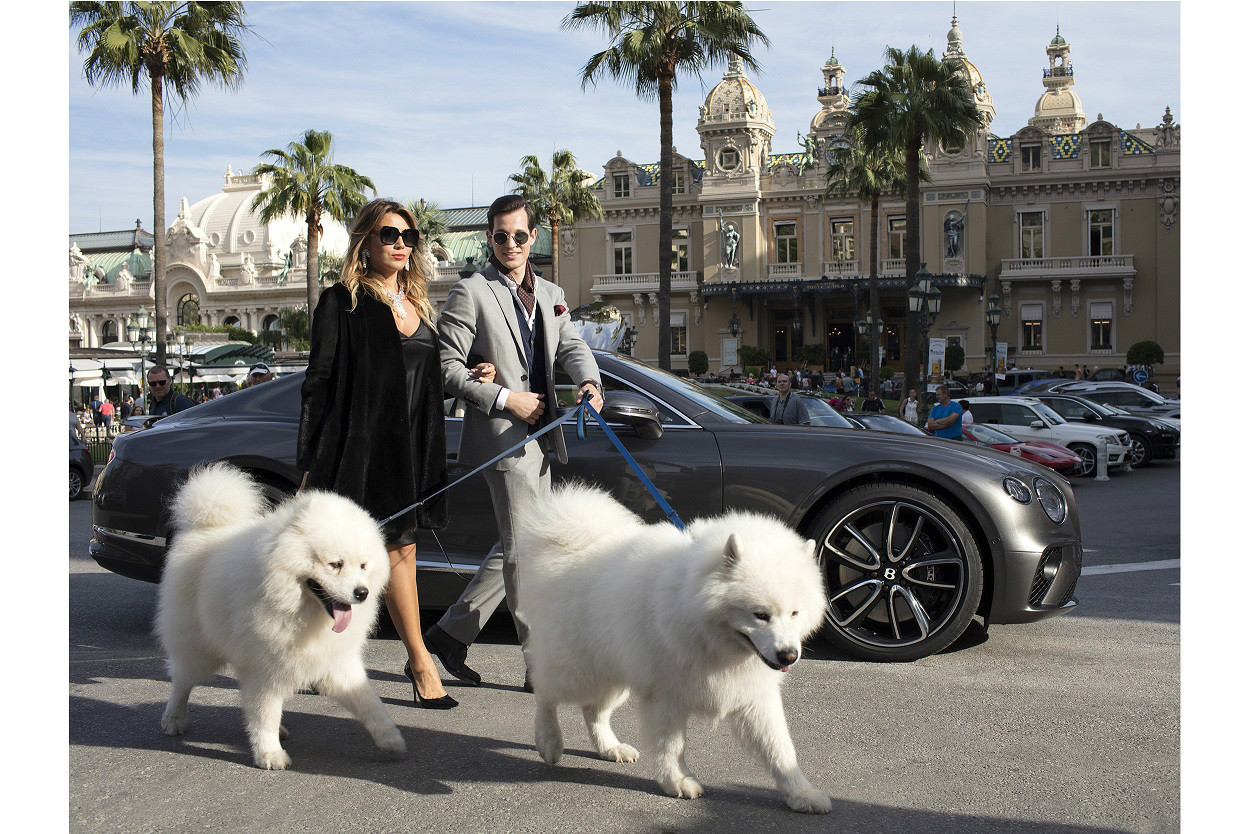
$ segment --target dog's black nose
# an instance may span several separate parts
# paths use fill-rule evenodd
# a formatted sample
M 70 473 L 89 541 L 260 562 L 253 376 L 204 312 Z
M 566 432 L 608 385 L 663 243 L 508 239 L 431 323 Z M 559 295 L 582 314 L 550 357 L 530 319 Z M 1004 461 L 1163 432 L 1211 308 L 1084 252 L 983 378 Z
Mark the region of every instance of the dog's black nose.
M 799 656 L 798 652 L 795 650 L 786 649 L 778 652 L 778 660 L 781 665 L 788 666 L 796 662 Z
M 358 586 L 354 591 L 354 597 L 357 602 L 362 602 L 366 600 L 369 594 L 368 588 L 364 586 Z

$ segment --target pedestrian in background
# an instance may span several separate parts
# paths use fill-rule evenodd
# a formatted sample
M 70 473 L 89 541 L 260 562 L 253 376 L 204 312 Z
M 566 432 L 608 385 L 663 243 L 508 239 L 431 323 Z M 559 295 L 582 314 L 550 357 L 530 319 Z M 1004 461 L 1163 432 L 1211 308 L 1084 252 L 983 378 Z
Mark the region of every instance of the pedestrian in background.
M 949 395 L 949 387 L 945 384 L 939 384 L 936 390 L 938 403 L 930 410 L 925 426 L 926 429 L 934 432 L 935 436 L 944 439 L 962 441 L 963 437 L 961 424 L 962 418 L 962 410 L 959 404 L 952 401 Z
M 907 398 L 900 403 L 899 412 L 900 417 L 910 424 L 919 426 L 919 402 L 915 388 L 910 390 Z
M 964 399 L 957 402 L 962 410 L 961 425 L 969 425 L 974 423 L 974 418 L 970 408 L 970 404 L 968 400 Z
M 878 395 L 877 390 L 870 390 L 868 396 L 861 405 L 861 410 L 874 413 L 882 413 L 884 409 L 884 405 Z

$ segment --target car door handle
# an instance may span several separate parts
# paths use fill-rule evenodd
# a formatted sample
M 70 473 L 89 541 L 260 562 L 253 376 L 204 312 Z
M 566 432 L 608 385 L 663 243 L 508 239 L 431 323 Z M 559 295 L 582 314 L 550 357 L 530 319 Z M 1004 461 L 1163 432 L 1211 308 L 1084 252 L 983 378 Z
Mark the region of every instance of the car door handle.
M 456 462 L 458 459 L 458 453 L 453 452 L 449 452 L 446 456 L 447 461 L 452 462 Z

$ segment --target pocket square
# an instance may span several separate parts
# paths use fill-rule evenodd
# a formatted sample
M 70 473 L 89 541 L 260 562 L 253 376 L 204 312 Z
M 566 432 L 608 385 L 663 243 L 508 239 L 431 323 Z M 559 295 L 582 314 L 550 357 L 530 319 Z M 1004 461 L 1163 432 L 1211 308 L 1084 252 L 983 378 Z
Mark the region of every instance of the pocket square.
M 554 310 L 556 317 L 563 315 L 568 312 L 568 308 L 563 305 L 555 305 Z

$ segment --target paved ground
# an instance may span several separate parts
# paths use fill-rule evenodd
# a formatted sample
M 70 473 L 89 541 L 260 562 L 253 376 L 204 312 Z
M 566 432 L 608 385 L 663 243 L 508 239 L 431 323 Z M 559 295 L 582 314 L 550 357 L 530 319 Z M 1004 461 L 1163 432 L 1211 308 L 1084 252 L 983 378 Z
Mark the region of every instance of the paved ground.
M 504 626 L 492 626 L 470 657 L 491 684 L 477 690 L 448 685 L 462 706 L 445 714 L 411 708 L 399 642 L 389 634 L 370 641 L 366 661 L 373 683 L 409 742 L 409 758 L 391 762 L 373 748 L 365 732 L 327 698 L 299 694 L 287 706 L 291 771 L 270 774 L 251 767 L 233 678 L 220 677 L 194 692 L 188 734 L 179 740 L 162 736 L 157 722 L 168 690 L 159 650 L 150 633 L 156 587 L 103 572 L 86 555 L 91 506 L 84 500 L 70 505 L 69 822 L 73 831 L 336 831 L 578 832 L 815 831 L 862 832 L 1167 832 L 1179 830 L 1179 463 L 1161 463 L 1106 482 L 1077 484 L 1088 566 L 1077 590 L 1081 606 L 1070 615 L 1030 625 L 992 627 L 986 641 L 972 635 L 944 654 L 901 666 L 848 661 L 822 642 L 788 675 L 785 699 L 801 762 L 811 779 L 836 799 L 833 817 L 809 818 L 788 812 L 764 771 L 735 747 L 726 729 L 695 724 L 688 760 L 708 792 L 698 801 L 679 801 L 659 795 L 646 760 L 631 766 L 592 759 L 580 716 L 562 712 L 569 752 L 559 768 L 547 768 L 532 750 L 532 700 L 519 689 L 522 667 L 515 639 Z M 636 713 L 626 705 L 617 722 L 621 738 L 637 739 Z

